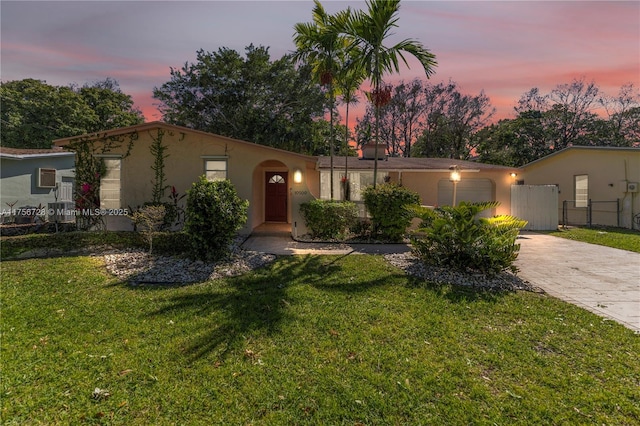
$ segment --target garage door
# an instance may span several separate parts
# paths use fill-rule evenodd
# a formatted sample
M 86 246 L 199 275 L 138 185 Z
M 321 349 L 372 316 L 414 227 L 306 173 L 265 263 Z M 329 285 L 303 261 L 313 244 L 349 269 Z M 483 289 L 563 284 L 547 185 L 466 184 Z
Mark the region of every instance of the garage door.
M 461 201 L 474 202 L 494 201 L 495 200 L 492 180 L 486 179 L 462 179 L 457 185 L 456 204 Z M 438 205 L 452 205 L 453 193 L 453 183 L 447 179 L 441 179 L 438 183 Z

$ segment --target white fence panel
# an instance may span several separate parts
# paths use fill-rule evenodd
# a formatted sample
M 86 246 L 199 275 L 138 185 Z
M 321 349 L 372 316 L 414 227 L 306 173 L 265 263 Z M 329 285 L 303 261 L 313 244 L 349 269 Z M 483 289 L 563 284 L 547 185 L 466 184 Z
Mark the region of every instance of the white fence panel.
M 554 185 L 511 185 L 511 215 L 515 216 L 528 222 L 525 230 L 553 230 L 557 229 L 559 223 L 558 206 L 558 188 Z

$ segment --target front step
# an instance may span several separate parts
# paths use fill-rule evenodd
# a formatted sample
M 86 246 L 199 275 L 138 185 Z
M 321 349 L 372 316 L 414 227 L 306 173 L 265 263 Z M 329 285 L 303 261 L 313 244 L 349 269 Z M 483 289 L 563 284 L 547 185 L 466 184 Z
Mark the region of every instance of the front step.
M 264 223 L 253 229 L 251 235 L 260 236 L 291 236 L 291 224 L 285 223 Z

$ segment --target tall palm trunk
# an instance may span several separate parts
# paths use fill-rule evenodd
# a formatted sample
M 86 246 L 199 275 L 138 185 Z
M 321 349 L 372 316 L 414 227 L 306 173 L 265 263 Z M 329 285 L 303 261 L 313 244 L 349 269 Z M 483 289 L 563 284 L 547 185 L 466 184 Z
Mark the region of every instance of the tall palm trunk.
M 418 59 L 423 66 L 427 77 L 433 72 L 433 68 L 436 64 L 435 56 L 426 49 L 418 42 L 407 38 L 391 47 L 385 48 L 382 44 L 392 28 L 397 27 L 397 14 L 399 10 L 400 0 L 366 0 L 368 12 L 358 12 L 350 18 L 346 27 L 346 32 L 352 39 L 358 59 L 372 81 L 377 96 L 381 88 L 381 79 L 385 72 L 400 72 L 399 59 L 408 66 L 407 60 L 402 56 L 402 52 L 410 54 Z M 374 188 L 377 182 L 378 160 L 378 141 L 379 135 L 380 103 L 375 106 L 376 131 L 374 153 Z
M 348 176 L 348 168 L 349 146 L 349 103 L 351 100 L 349 96 L 346 101 L 346 115 L 345 119 L 346 123 L 345 128 L 345 173 L 344 180 L 345 178 L 344 191 L 344 200 L 349 202 L 350 198 L 350 184 Z
M 380 120 L 380 108 L 376 101 L 374 106 L 375 112 L 375 134 L 374 145 L 375 143 L 374 152 L 374 172 L 373 181 L 374 179 L 373 186 L 375 190 L 377 183 L 378 159 L 379 132 L 380 126 L 379 122 Z M 379 84 L 377 84 L 375 89 L 377 94 L 379 91 Z
M 333 115 L 334 111 L 334 100 L 335 96 L 333 88 L 333 83 L 329 83 L 330 99 L 330 161 L 330 199 L 334 201 L 334 148 L 335 142 L 334 123 L 334 119 Z
M 374 90 L 375 96 L 373 97 L 375 113 L 375 119 L 374 160 L 374 165 L 373 188 L 375 189 L 377 185 L 378 158 L 379 132 L 380 110 L 380 106 L 378 100 L 379 95 L 380 96 L 380 75 L 375 75 L 374 81 L 375 79 Z M 375 54 L 374 59 L 374 70 L 378 70 L 378 56 L 379 55 Z

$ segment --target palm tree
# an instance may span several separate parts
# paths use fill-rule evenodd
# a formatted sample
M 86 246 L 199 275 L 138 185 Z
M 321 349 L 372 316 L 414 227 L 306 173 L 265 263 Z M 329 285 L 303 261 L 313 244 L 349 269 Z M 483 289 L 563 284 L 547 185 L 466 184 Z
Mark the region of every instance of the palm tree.
M 293 56 L 296 61 L 310 64 L 314 75 L 322 85 L 326 86 L 329 95 L 330 103 L 330 192 L 331 199 L 334 199 L 333 171 L 334 147 L 335 143 L 334 126 L 335 93 L 334 84 L 334 79 L 338 72 L 340 57 L 348 45 L 347 39 L 344 35 L 344 27 L 350 14 L 350 10 L 341 12 L 335 15 L 328 15 L 318 0 L 314 0 L 315 6 L 312 12 L 313 22 L 307 23 L 299 23 L 295 25 L 294 42 L 297 50 Z
M 373 91 L 368 95 L 375 107 L 376 123 L 374 161 L 374 188 L 376 185 L 377 177 L 379 118 L 379 108 L 387 101 L 390 94 L 390 88 L 383 86 L 383 75 L 388 72 L 399 72 L 400 60 L 408 66 L 404 53 L 408 53 L 418 59 L 425 71 L 427 78 L 434 73 L 434 69 L 437 64 L 434 54 L 417 41 L 410 39 L 403 40 L 391 47 L 386 47 L 383 43 L 392 33 L 392 29 L 397 27 L 400 0 L 366 0 L 368 11 L 357 11 L 349 17 L 345 31 L 351 39 L 351 46 L 357 50 L 357 60 L 365 71 L 373 87 Z
M 353 62 L 349 56 L 336 79 L 336 85 L 339 92 L 346 107 L 345 116 L 345 173 L 344 178 L 345 180 L 344 197 L 345 201 L 350 199 L 348 172 L 349 136 L 349 106 L 357 104 L 359 100 L 356 95 L 356 91 L 365 79 L 365 74 L 362 68 L 358 66 L 358 63 Z

